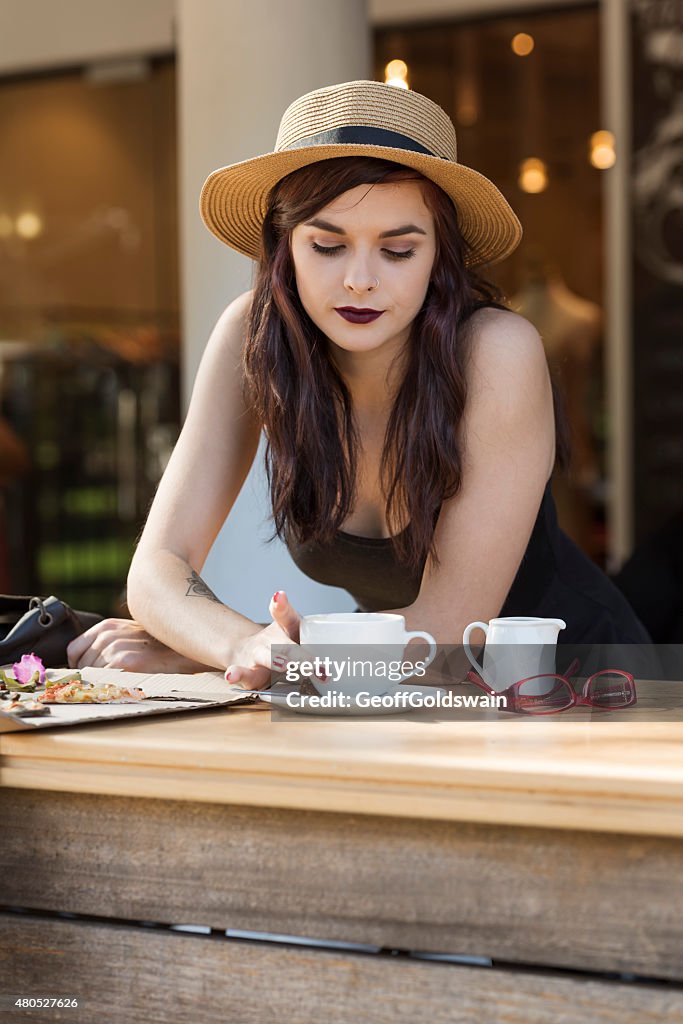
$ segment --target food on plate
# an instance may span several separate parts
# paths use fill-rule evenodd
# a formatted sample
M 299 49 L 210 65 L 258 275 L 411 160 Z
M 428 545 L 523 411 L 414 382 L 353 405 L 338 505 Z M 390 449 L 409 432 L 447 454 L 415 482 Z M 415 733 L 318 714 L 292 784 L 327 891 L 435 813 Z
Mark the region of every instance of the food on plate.
M 22 656 L 21 661 L 13 664 L 10 669 L 9 665 L 0 668 L 0 695 L 10 692 L 24 693 L 35 692 L 36 688 L 51 687 L 73 681 L 81 682 L 81 672 L 77 670 L 66 674 L 57 679 L 50 679 L 40 658 L 34 654 Z
M 52 680 L 46 677 L 45 684 L 48 689 L 60 685 L 70 682 L 82 682 L 82 676 L 80 671 L 76 670 L 76 671 L 68 674 L 57 679 Z
M 36 688 L 36 683 L 32 681 L 25 684 L 20 683 L 14 678 L 4 669 L 0 669 L 0 685 L 3 692 L 34 692 Z
M 50 714 L 46 704 L 90 704 L 135 702 L 145 699 L 145 693 L 138 687 L 127 687 L 105 682 L 94 683 L 83 679 L 80 671 L 67 672 L 58 678 L 49 678 L 40 658 L 31 654 L 23 656 L 20 662 L 0 668 L 0 705 L 4 712 L 23 715 L 36 714 Z M 36 688 L 41 690 L 34 699 L 23 695 L 36 692 Z
M 11 694 L 9 700 L 3 700 L 0 706 L 0 711 L 22 717 L 31 717 L 51 714 L 50 708 L 41 703 L 36 700 L 29 698 L 22 699 L 19 694 Z
M 124 687 L 109 683 L 93 683 L 83 680 L 74 680 L 65 682 L 59 681 L 49 687 L 36 698 L 42 703 L 61 703 L 70 704 L 93 703 L 119 703 L 139 701 L 145 699 L 145 693 L 138 687 Z
M 20 692 L 34 692 L 37 685 L 44 685 L 46 678 L 46 672 L 42 660 L 33 653 L 23 655 L 20 661 L 12 665 L 11 672 L 6 669 L 0 669 L 0 680 L 8 690 Z

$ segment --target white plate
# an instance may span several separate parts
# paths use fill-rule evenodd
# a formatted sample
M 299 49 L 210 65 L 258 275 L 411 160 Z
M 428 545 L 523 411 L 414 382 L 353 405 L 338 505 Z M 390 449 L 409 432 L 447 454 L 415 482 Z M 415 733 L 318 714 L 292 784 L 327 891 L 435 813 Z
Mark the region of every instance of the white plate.
M 384 715 L 413 713 L 418 712 L 423 708 L 408 705 L 404 706 L 399 702 L 373 707 L 363 707 L 353 702 L 347 707 L 335 706 L 329 707 L 309 704 L 291 705 L 287 704 L 287 695 L 297 690 L 277 691 L 273 690 L 259 691 L 259 697 L 273 706 L 288 712 L 301 714 L 334 717 L 364 717 Z M 409 691 L 417 694 L 434 696 L 438 693 L 444 694 L 448 692 L 442 688 L 404 684 L 396 687 L 396 691 Z M 425 710 L 434 710 L 427 707 Z

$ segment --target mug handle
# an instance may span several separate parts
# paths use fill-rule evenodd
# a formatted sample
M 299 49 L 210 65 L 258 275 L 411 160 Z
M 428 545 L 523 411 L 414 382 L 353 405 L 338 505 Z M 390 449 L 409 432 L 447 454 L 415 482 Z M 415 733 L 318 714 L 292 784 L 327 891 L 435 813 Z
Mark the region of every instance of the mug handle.
M 484 674 L 483 666 L 478 663 L 471 651 L 469 643 L 469 638 L 471 634 L 475 629 L 480 628 L 488 637 L 488 623 L 480 621 L 476 621 L 468 624 L 463 633 L 463 645 L 466 656 L 481 678 L 488 682 Z
M 432 635 L 425 631 L 408 631 L 404 633 L 404 650 L 412 638 L 420 638 L 426 640 L 429 646 L 429 652 L 423 664 L 425 668 L 429 666 L 433 660 L 437 652 L 437 645 L 435 640 Z M 410 673 L 402 676 L 399 682 L 402 682 L 412 677 L 415 673 Z

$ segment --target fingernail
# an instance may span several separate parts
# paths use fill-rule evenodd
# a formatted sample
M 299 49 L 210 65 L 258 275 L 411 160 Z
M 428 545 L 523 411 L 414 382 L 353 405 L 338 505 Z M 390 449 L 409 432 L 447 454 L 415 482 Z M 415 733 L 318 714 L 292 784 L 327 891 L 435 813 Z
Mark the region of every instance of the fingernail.
M 280 595 L 280 591 L 278 591 L 274 593 L 272 600 L 275 603 L 277 603 L 279 595 Z
M 225 676 L 224 677 L 227 682 L 231 681 L 231 673 L 229 670 L 225 672 Z

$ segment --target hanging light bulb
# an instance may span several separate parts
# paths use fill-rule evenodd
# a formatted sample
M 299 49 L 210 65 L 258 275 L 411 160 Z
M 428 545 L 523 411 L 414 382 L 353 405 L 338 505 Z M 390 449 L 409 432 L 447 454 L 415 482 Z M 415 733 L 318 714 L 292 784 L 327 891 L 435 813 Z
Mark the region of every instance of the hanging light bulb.
M 615 145 L 615 138 L 612 132 L 605 130 L 601 130 L 592 134 L 590 140 L 590 163 L 598 169 L 607 169 L 613 166 L 616 160 Z
M 548 185 L 548 171 L 546 163 L 542 160 L 538 158 L 531 157 L 522 161 L 519 168 L 518 183 L 519 187 L 525 192 L 532 194 L 538 194 L 544 191 Z
M 517 33 L 511 41 L 511 48 L 516 55 L 522 57 L 527 56 L 533 51 L 535 44 L 534 38 L 529 33 Z
M 393 59 L 386 64 L 385 69 L 385 83 L 397 87 L 405 89 L 409 88 L 407 80 L 408 72 L 408 67 L 404 60 L 398 59 Z

